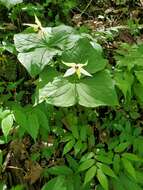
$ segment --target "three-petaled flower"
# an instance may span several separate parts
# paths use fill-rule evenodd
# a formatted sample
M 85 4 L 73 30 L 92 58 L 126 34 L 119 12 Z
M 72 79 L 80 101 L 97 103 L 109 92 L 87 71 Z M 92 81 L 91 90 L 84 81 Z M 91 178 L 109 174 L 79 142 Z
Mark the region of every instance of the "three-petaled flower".
M 31 24 L 27 23 L 23 24 L 23 25 L 31 27 L 37 32 L 37 31 L 40 32 L 44 33 L 44 28 L 43 28 L 41 23 L 37 17 L 38 16 L 34 15 L 35 17 L 35 24 Z
M 87 62 L 84 64 L 69 63 L 64 62 L 62 63 L 69 67 L 72 67 L 66 71 L 64 75 L 64 77 L 67 77 L 72 75 L 76 73 L 79 79 L 80 79 L 81 75 L 82 74 L 87 76 L 91 76 L 89 77 L 93 76 L 84 69 L 82 68 L 85 66 L 87 66 Z

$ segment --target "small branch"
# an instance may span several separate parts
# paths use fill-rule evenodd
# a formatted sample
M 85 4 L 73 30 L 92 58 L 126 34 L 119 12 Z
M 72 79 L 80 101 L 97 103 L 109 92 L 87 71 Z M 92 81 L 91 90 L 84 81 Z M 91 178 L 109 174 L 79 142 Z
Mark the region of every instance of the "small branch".
M 86 7 L 85 8 L 81 13 L 80 16 L 83 16 L 81 15 L 85 13 L 85 12 L 91 4 L 92 2 L 92 0 L 90 0 Z

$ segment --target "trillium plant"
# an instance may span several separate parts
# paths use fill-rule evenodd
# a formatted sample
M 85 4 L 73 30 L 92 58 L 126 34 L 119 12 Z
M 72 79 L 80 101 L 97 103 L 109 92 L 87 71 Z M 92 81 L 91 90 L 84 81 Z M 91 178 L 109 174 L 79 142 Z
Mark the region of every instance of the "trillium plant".
M 23 32 L 14 36 L 14 40 L 15 46 L 18 52 L 18 59 L 32 77 L 35 78 L 37 85 L 35 95 L 35 105 L 45 101 L 49 104 L 62 107 L 68 107 L 77 104 L 87 107 L 95 107 L 105 105 L 113 106 L 118 104 L 118 102 L 113 80 L 109 70 L 105 67 L 108 63 L 103 55 L 102 48 L 91 35 L 79 32 L 68 26 L 62 25 L 55 27 L 43 27 L 35 14 L 35 24 L 24 24 L 29 27 L 35 30 L 26 30 Z M 42 33 L 45 35 L 38 35 Z

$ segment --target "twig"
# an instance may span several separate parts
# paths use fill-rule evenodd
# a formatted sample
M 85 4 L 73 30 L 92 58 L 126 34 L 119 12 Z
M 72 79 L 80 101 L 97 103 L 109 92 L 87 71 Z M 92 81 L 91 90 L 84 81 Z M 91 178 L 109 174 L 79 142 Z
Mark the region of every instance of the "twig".
M 90 0 L 86 7 L 85 8 L 81 13 L 80 16 L 82 16 L 82 15 L 88 8 L 91 4 L 92 2 L 92 0 Z

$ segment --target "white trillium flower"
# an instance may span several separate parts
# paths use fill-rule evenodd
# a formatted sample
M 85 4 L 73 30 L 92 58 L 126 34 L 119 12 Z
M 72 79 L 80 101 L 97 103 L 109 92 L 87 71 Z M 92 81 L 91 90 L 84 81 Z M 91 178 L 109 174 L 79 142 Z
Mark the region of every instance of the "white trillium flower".
M 84 64 L 69 63 L 64 62 L 62 63 L 69 67 L 72 67 L 66 71 L 64 75 L 64 77 L 67 77 L 72 75 L 76 73 L 79 79 L 81 76 L 81 74 L 92 77 L 93 76 L 84 69 L 82 68 L 85 66 L 87 66 L 87 62 Z
M 36 31 L 40 31 L 40 32 L 44 33 L 44 28 L 42 26 L 41 22 L 39 20 L 36 15 L 34 15 L 35 17 L 35 24 L 31 24 L 27 23 L 23 24 L 23 25 L 31 27 Z

